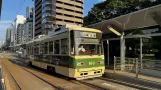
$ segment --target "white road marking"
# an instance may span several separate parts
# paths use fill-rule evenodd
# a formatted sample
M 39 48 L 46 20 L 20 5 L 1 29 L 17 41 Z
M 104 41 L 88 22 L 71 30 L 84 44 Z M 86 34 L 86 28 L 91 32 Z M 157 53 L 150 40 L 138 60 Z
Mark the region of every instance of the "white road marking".
M 107 86 L 114 88 L 117 87 L 111 84 L 106 83 L 102 83 L 102 85 Z

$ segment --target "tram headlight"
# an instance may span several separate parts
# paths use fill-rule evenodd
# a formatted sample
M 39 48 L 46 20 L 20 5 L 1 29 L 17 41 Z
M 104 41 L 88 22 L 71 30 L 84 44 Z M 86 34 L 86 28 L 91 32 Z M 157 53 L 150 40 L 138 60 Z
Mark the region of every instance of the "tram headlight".
M 99 61 L 98 64 L 104 64 L 104 61 Z
M 104 56 L 102 56 L 103 61 L 104 60 Z
M 79 62 L 78 61 L 77 66 L 83 66 L 85 64 L 83 62 Z

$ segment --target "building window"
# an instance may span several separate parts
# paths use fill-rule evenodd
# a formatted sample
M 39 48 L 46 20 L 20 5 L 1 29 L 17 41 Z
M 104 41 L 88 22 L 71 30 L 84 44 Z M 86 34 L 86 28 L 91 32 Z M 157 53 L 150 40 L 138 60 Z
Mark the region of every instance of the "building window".
M 49 42 L 49 53 L 52 54 L 53 54 L 53 41 Z
M 55 40 L 54 43 L 54 53 L 57 54 L 61 54 L 59 53 L 60 51 L 60 44 L 59 40 Z
M 61 42 L 61 54 L 67 54 L 68 53 L 67 46 L 68 48 L 68 44 L 67 39 L 62 39 Z

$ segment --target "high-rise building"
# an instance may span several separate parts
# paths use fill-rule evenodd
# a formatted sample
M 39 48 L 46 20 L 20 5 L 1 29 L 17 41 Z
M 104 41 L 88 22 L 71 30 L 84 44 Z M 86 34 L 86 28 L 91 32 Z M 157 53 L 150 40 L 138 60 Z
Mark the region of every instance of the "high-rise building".
M 34 38 L 33 35 L 34 37 L 33 33 L 34 35 L 34 30 L 33 25 L 34 27 L 33 23 L 34 25 L 33 20 L 35 20 L 35 17 L 33 17 L 34 13 L 34 10 L 33 12 L 34 8 L 32 7 L 27 7 L 26 12 L 27 16 L 26 14 L 27 18 L 27 19 L 25 23 L 25 28 L 24 33 L 25 39 L 24 37 L 24 42 L 27 42 L 33 39 Z
M 10 46 L 14 46 L 14 23 L 12 23 L 10 27 L 11 31 L 11 42 Z
M 18 41 L 17 36 L 17 28 L 19 24 L 25 24 L 23 23 L 27 20 L 26 19 L 25 17 L 21 15 L 17 15 L 15 20 L 13 24 L 13 42 L 15 46 L 17 43 L 17 39 Z
M 33 19 L 33 7 L 27 7 L 26 10 L 26 18 L 29 19 Z
M 11 42 L 11 29 L 9 27 L 6 31 L 6 46 L 10 46 Z
M 25 25 L 23 24 L 18 24 L 17 29 L 17 44 L 22 44 L 23 42 L 23 34 Z
M 82 26 L 83 24 L 83 0 L 34 0 L 35 4 L 35 36 L 42 34 L 47 34 L 48 32 L 49 31 L 53 29 L 53 27 L 60 26 L 68 24 L 73 24 Z
M 23 35 L 24 33 L 23 38 L 24 36 L 23 41 L 24 43 L 32 40 L 33 38 L 33 21 L 31 20 L 27 20 L 24 25 L 25 25 L 24 27 L 24 31 Z
M 0 41 L 0 49 L 5 45 L 5 41 Z

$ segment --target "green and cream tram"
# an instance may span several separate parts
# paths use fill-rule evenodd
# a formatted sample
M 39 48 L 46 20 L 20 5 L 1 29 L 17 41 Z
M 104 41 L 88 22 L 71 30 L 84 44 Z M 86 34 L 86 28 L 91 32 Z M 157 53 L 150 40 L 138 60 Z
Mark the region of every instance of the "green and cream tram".
M 47 36 L 41 37 L 43 38 L 36 39 L 27 43 L 26 47 L 27 53 L 27 58 L 26 62 L 27 64 L 36 66 L 45 69 L 53 71 L 57 73 L 68 77 L 75 78 L 78 80 L 87 78 L 98 77 L 103 75 L 105 69 L 103 51 L 101 41 L 102 36 L 102 32 L 99 30 L 89 28 L 70 26 L 63 26 L 55 30 L 54 33 Z

